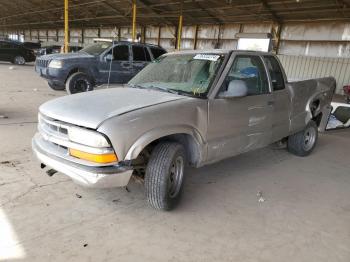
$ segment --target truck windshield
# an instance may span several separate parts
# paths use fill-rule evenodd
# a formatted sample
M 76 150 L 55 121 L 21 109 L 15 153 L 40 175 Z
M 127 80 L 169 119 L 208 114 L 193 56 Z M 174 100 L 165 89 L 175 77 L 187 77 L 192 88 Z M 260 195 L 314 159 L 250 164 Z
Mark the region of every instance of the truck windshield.
M 80 52 L 84 52 L 95 56 L 99 55 L 107 49 L 111 47 L 112 43 L 110 42 L 98 42 L 84 48 L 80 50 Z
M 162 91 L 170 92 L 184 95 L 188 95 L 198 97 L 205 97 L 225 56 L 221 54 L 174 54 L 176 55 L 163 56 L 156 60 L 146 67 L 132 79 L 129 83 L 130 86 L 139 88 L 156 89 Z

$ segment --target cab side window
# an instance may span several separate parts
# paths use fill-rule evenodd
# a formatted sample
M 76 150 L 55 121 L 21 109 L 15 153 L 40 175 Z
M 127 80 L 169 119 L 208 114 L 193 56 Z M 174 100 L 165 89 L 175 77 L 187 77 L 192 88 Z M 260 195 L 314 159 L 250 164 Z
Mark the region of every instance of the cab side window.
M 113 50 L 114 61 L 129 61 L 129 46 L 127 45 L 117 45 L 119 46 L 115 46 Z
M 238 55 L 235 59 L 231 68 L 228 74 L 225 79 L 224 84 L 223 91 L 227 90 L 228 86 L 231 81 L 238 81 L 246 86 L 248 90 L 248 96 L 267 94 L 269 93 L 269 85 L 267 76 L 264 65 L 260 57 L 256 56 Z
M 271 56 L 264 56 L 264 59 L 267 66 L 268 70 L 270 74 L 271 79 L 273 88 L 274 91 L 283 90 L 285 87 L 285 83 L 282 71 L 278 62 L 275 57 Z

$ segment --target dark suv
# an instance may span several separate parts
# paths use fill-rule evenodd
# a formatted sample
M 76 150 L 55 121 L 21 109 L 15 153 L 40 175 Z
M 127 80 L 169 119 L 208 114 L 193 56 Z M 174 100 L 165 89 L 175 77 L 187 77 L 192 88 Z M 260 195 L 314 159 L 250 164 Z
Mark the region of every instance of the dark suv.
M 47 80 L 50 87 L 55 90 L 66 90 L 70 94 L 93 90 L 94 86 L 109 83 L 126 83 L 150 62 L 166 52 L 163 48 L 154 45 L 126 42 L 99 41 L 75 53 L 65 54 L 55 54 L 43 56 L 36 60 L 35 71 Z
M 22 43 L 18 43 L 14 41 L 2 40 L 0 42 L 0 61 L 4 61 L 9 62 L 16 64 L 22 65 L 26 63 L 27 62 L 31 62 L 35 61 L 36 58 L 33 50 L 29 50 L 31 49 L 25 47 Z

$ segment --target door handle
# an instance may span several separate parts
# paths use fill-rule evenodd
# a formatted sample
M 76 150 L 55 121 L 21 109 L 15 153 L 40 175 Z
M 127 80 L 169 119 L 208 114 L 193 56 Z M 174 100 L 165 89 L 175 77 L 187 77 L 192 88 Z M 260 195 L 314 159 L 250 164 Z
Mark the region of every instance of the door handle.
M 129 62 L 122 62 L 121 65 L 123 68 L 128 68 L 128 70 L 131 66 L 131 63 Z
M 274 105 L 274 101 L 268 101 L 267 104 L 269 106 L 273 106 Z

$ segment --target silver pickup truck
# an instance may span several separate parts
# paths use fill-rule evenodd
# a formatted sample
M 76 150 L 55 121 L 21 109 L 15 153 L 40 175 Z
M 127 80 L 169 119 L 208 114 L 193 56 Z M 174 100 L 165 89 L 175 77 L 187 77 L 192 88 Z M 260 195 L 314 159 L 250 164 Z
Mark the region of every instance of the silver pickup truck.
M 187 165 L 199 167 L 277 142 L 286 144 L 288 150 L 297 156 L 307 156 L 314 149 L 318 136 L 318 131 L 325 128 L 331 110 L 330 104 L 336 85 L 334 78 L 313 79 L 299 82 L 288 82 L 278 59 L 274 55 L 267 53 L 220 50 L 188 51 L 170 53 L 162 56 L 141 71 L 127 85 L 54 99 L 42 105 L 39 110 L 39 131 L 32 140 L 32 147 L 43 168 L 47 166 L 51 168 L 49 174 L 59 171 L 81 185 L 89 187 L 118 187 L 127 185 L 132 175 L 141 177 L 144 181 L 147 200 L 155 209 L 170 210 L 178 203 L 181 195 Z

